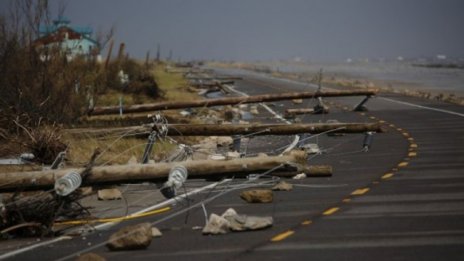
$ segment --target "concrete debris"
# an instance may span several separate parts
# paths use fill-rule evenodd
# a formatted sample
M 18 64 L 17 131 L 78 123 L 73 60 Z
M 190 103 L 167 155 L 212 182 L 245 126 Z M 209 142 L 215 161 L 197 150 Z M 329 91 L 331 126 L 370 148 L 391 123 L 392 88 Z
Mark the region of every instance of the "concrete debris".
M 321 153 L 321 150 L 320 150 L 318 145 L 317 144 L 310 143 L 306 144 L 305 144 L 300 147 L 303 148 L 307 153 L 312 154 L 317 154 Z
M 156 227 L 152 227 L 151 230 L 153 239 L 154 238 L 159 237 L 163 236 L 162 235 L 161 231 L 157 228 Z
M 120 190 L 116 188 L 112 188 L 110 189 L 104 189 L 98 190 L 98 200 L 118 200 L 122 199 L 122 194 Z
M 137 158 L 134 156 L 130 156 L 132 157 L 128 160 L 127 164 L 130 164 L 128 165 L 133 164 L 138 164 Z
M 82 187 L 78 189 L 80 190 L 79 191 L 82 196 L 87 196 L 92 194 L 93 192 L 93 188 L 91 187 Z
M 212 160 L 216 160 L 220 161 L 222 160 L 226 160 L 226 157 L 220 154 L 212 154 L 214 155 L 209 155 L 208 158 Z
M 191 114 L 191 112 L 186 110 L 183 110 L 179 112 L 180 115 L 186 117 L 186 116 L 190 116 Z
M 221 217 L 226 218 L 230 216 L 234 216 L 239 214 L 232 208 L 230 208 L 226 210 L 221 216 Z
M 203 118 L 203 122 L 206 124 L 216 124 L 220 122 L 222 120 L 218 118 L 218 117 L 210 115 L 206 116 L 208 117 Z
M 295 104 L 302 104 L 303 103 L 303 99 L 294 99 L 291 101 Z
M 291 191 L 293 189 L 293 185 L 284 181 L 282 181 L 280 182 L 274 186 L 272 188 L 273 191 Z
M 208 159 L 208 156 L 209 152 L 210 151 L 202 149 L 204 150 L 198 150 L 194 151 L 194 153 L 192 155 L 192 160 L 204 160 Z
M 227 233 L 229 229 L 229 222 L 224 218 L 213 213 L 214 214 L 211 214 L 209 219 L 208 222 L 204 228 L 203 227 L 202 233 L 206 235 L 210 234 L 214 235 Z
M 262 217 L 242 215 L 234 215 L 232 216 L 228 216 L 225 218 L 229 223 L 229 229 L 232 231 L 239 231 L 258 230 L 266 228 L 271 227 L 273 223 L 273 221 L 272 217 Z
M 228 147 L 233 141 L 231 137 L 211 136 L 204 139 L 199 143 L 192 146 L 194 150 L 192 157 L 193 160 L 198 160 L 209 159 L 208 155 L 214 153 L 218 147 Z
M 239 108 L 243 110 L 243 109 L 247 109 L 248 108 L 248 104 L 241 104 L 240 103 Z
M 233 139 L 231 137 L 223 136 L 212 136 L 205 139 L 206 141 L 204 142 L 212 142 L 216 144 L 218 145 L 216 146 L 224 146 L 224 147 L 229 145 L 233 143 Z
M 258 106 L 254 105 L 252 106 L 250 106 L 250 110 L 249 110 L 251 114 L 256 115 L 260 114 L 259 113 L 258 108 Z
M 202 95 L 208 94 L 206 93 L 210 90 L 206 89 L 201 89 L 196 93 L 200 96 L 204 96 Z
M 272 190 L 268 189 L 255 189 L 251 190 L 241 191 L 240 196 L 241 198 L 249 203 L 271 203 L 273 200 L 273 194 Z
M 149 222 L 139 224 L 130 226 L 126 226 L 110 236 L 108 243 L 106 245 L 110 251 L 129 250 L 146 249 L 151 243 L 153 235 L 152 232 L 152 227 Z
M 103 257 L 95 253 L 88 253 L 81 255 L 75 260 L 78 261 L 105 261 L 107 260 Z
M 211 214 L 208 223 L 203 230 L 203 234 L 224 234 L 230 231 L 235 232 L 255 230 L 258 230 L 270 227 L 273 225 L 273 221 L 272 217 L 261 217 L 255 216 L 239 215 L 233 208 L 229 208 L 220 216 L 215 214 Z
M 293 179 L 300 180 L 300 179 L 304 179 L 308 176 L 304 173 L 299 173 L 301 174 L 298 174 L 294 176 L 293 175 Z
M 240 110 L 236 108 L 226 108 L 224 112 L 224 120 L 228 121 L 232 121 L 240 118 Z
M 239 156 L 241 156 L 239 152 L 233 151 L 231 152 L 227 152 L 226 157 L 228 159 L 237 159 L 241 157 Z

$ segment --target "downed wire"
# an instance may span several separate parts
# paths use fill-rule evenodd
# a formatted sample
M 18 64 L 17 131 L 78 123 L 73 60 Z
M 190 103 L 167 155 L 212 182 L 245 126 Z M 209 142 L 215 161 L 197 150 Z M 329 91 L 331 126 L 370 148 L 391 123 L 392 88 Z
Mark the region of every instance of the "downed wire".
M 218 198 L 224 195 L 233 191 L 237 190 L 237 188 L 232 188 L 222 192 L 205 199 L 194 204 L 190 206 L 180 210 L 160 219 L 151 223 L 152 226 L 156 225 L 163 222 L 171 219 L 189 211 L 192 209 L 199 207 L 207 203 L 209 203 Z M 86 252 L 103 246 L 107 244 L 110 240 L 106 240 L 106 241 L 99 243 L 87 248 L 73 253 L 61 258 L 57 260 L 59 261 L 66 260 Z M 285 165 L 283 164 L 275 167 L 261 174 L 257 175 L 257 179 L 258 178 L 269 175 L 271 173 L 283 167 Z M 255 180 L 247 180 L 244 184 L 251 182 Z M 127 236 L 128 234 L 123 235 Z M 131 232 L 134 233 L 136 232 Z
M 119 222 L 139 218 L 163 213 L 168 211 L 171 210 L 171 207 L 166 207 L 164 208 L 158 209 L 151 211 L 137 214 L 127 215 L 121 217 L 105 218 L 93 219 L 71 220 L 57 221 L 56 224 L 69 225 L 80 225 L 92 223 L 100 223 Z

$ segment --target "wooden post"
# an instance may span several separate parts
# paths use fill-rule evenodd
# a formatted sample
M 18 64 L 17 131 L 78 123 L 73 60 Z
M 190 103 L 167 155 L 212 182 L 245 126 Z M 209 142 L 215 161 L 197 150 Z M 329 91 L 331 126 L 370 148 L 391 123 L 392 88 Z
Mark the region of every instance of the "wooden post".
M 278 166 L 283 165 L 276 172 L 294 173 L 307 172 L 311 175 L 315 175 L 319 172 L 323 174 L 332 173 L 332 168 L 326 166 L 321 168 L 307 166 L 307 159 L 308 155 L 304 151 L 296 150 L 282 156 L 263 156 L 220 161 L 212 160 L 203 160 L 168 163 L 144 164 L 117 165 L 111 166 L 93 167 L 84 182 L 84 186 L 93 185 L 113 184 L 126 183 L 136 183 L 148 181 L 165 181 L 168 176 L 170 170 L 177 165 L 183 165 L 188 171 L 188 179 L 200 178 L 228 176 L 233 175 L 245 175 L 253 173 L 262 173 Z M 54 186 L 55 180 L 65 175 L 71 171 L 81 172 L 84 169 L 59 169 L 54 170 L 8 173 L 0 173 L 0 192 L 14 191 L 19 189 L 24 190 L 34 190 L 49 189 Z
M 269 102 L 283 100 L 300 99 L 307 98 L 330 97 L 357 96 L 370 96 L 375 95 L 377 91 L 369 90 L 364 90 L 360 91 L 341 91 L 319 92 L 298 92 L 274 94 L 269 94 L 241 97 L 233 97 L 188 101 L 184 101 L 164 102 L 148 104 L 142 104 L 127 106 L 123 109 L 127 113 L 142 112 L 163 110 L 188 108 L 197 107 L 206 107 L 252 103 Z M 115 114 L 119 112 L 119 106 L 104 106 L 102 107 L 96 107 L 88 114 L 92 115 Z

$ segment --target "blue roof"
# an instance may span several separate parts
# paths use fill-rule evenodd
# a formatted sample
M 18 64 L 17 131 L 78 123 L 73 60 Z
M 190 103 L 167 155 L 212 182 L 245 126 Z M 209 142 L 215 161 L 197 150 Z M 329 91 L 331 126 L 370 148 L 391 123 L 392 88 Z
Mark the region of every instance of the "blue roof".
M 93 31 L 91 27 L 85 26 L 86 27 L 80 26 L 69 26 L 70 22 L 68 18 L 61 16 L 54 20 L 53 21 L 53 25 L 40 25 L 39 28 L 39 32 L 42 36 L 43 35 L 49 34 L 54 32 L 60 28 L 65 26 L 76 32 L 80 34 L 87 35 L 89 35 L 93 33 Z

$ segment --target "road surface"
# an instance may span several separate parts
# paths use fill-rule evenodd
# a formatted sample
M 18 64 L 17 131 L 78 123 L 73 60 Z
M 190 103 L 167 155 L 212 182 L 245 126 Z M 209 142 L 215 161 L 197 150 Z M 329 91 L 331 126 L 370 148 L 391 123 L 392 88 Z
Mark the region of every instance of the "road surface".
M 245 181 L 236 179 L 228 186 L 221 186 L 192 197 L 189 202 L 178 202 L 172 211 L 159 215 L 125 222 L 123 225 L 144 222 L 153 222 L 163 233 L 163 237 L 154 239 L 147 250 L 111 252 L 102 245 L 111 233 L 122 226 L 118 225 L 107 230 L 49 244 L 15 255 L 10 259 L 23 260 L 74 260 L 79 253 L 95 252 L 111 260 L 332 260 L 464 260 L 464 157 L 464 107 L 426 100 L 389 94 L 382 94 L 368 102 L 369 112 L 352 112 L 351 108 L 363 98 L 355 97 L 326 99 L 330 108 L 330 114 L 304 116 L 302 122 L 316 122 L 329 120 L 367 122 L 382 122 L 387 132 L 375 134 L 371 149 L 367 152 L 362 151 L 363 134 L 336 136 L 321 135 L 309 141 L 317 144 L 326 152 L 310 160 L 315 164 L 331 164 L 335 170 L 332 178 L 288 180 L 296 186 L 289 192 L 275 192 L 274 202 L 267 204 L 247 204 L 238 197 L 241 190 L 233 190 L 206 205 L 206 212 L 220 214 L 231 207 L 241 214 L 254 215 L 268 215 L 274 218 L 274 227 L 265 230 L 206 237 L 193 227 L 205 225 L 205 217 L 202 208 L 196 208 L 171 218 L 178 211 Z M 314 88 L 305 84 L 237 71 L 222 72 L 242 76 L 243 80 L 235 82 L 236 89 L 249 94 L 310 90 Z M 249 152 L 270 151 L 292 141 L 292 137 L 258 137 L 251 140 Z M 278 112 L 282 112 L 287 108 L 311 106 L 314 102 L 296 105 L 289 101 L 272 103 L 269 107 Z M 269 113 L 260 107 L 261 114 L 255 121 L 275 121 Z M 196 181 L 188 183 L 189 189 L 211 184 L 205 181 Z

